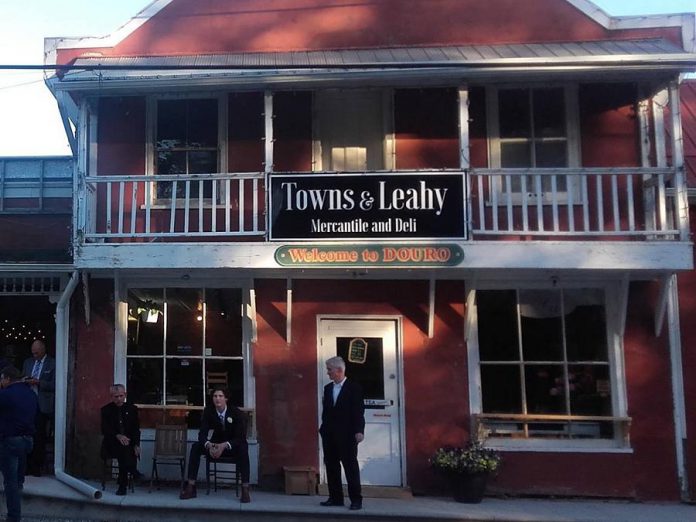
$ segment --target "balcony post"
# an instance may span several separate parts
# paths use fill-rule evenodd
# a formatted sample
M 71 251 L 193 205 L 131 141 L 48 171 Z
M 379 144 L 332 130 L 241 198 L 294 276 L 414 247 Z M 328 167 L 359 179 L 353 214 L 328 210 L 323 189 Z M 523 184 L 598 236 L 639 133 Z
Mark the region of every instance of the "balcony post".
M 647 168 L 651 166 L 650 157 L 650 136 L 649 107 L 650 99 L 643 93 L 637 103 L 639 123 L 641 162 L 641 166 Z M 656 221 L 655 188 L 643 188 L 643 198 L 645 226 L 647 230 L 655 230 L 657 225 Z M 650 181 L 650 175 L 643 175 L 643 183 Z
M 471 237 L 473 220 L 471 214 L 472 205 L 471 196 L 470 177 L 468 172 L 470 168 L 470 147 L 469 124 L 469 94 L 467 85 L 461 85 L 458 90 L 459 120 L 459 145 L 460 167 L 465 177 L 465 199 L 466 205 L 464 218 L 465 218 L 467 237 Z M 481 193 L 478 197 L 483 197 Z
M 672 156 L 672 165 L 674 169 L 675 209 L 675 216 L 677 220 L 677 227 L 680 233 L 680 240 L 685 241 L 689 240 L 689 225 L 688 212 L 689 212 L 684 165 L 683 137 L 681 119 L 681 113 L 678 81 L 672 81 L 669 86 L 669 95 L 671 122 Z

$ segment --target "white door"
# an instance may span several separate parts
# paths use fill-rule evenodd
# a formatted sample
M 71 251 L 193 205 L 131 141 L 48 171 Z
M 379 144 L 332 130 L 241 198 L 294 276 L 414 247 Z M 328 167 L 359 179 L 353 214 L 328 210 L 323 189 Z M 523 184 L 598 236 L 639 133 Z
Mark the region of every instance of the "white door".
M 365 402 L 365 440 L 359 445 L 358 456 L 361 473 L 361 483 L 365 485 L 402 486 L 400 391 L 400 378 L 397 339 L 397 320 L 337 319 L 320 319 L 319 336 L 319 400 L 320 408 L 323 388 L 329 381 L 325 369 L 325 360 L 339 354 L 346 362 L 346 376 L 362 384 Z M 322 480 L 325 481 L 325 471 L 322 466 Z

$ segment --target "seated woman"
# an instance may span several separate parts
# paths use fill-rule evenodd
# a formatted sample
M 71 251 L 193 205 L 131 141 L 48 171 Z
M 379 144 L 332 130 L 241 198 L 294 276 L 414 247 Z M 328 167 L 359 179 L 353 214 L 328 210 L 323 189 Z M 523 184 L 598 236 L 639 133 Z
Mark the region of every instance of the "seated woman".
M 242 488 L 240 502 L 245 503 L 250 502 L 249 486 L 250 469 L 248 447 L 246 437 L 247 430 L 245 414 L 238 408 L 228 404 L 228 393 L 226 389 L 219 387 L 215 387 L 212 394 L 212 407 L 208 407 L 204 410 L 197 442 L 193 444 L 189 457 L 188 479 L 180 494 L 180 499 L 189 499 L 197 496 L 195 484 L 199 469 L 201 456 L 205 453 L 211 458 L 216 459 L 221 457 L 233 459 L 241 476 Z M 212 436 L 208 439 L 208 433 L 212 429 Z

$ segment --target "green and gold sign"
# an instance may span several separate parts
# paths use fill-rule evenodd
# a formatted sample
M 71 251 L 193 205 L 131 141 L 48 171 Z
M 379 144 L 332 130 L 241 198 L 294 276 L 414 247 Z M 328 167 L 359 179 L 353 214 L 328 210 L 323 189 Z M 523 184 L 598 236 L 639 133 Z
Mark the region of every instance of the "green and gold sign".
M 355 338 L 350 341 L 348 353 L 348 361 L 352 363 L 360 364 L 364 364 L 366 362 L 367 354 L 367 349 L 368 343 L 364 339 L 360 338 Z
M 275 251 L 275 261 L 282 266 L 311 267 L 432 267 L 455 266 L 461 263 L 464 258 L 464 252 L 458 245 L 450 244 L 386 244 L 364 245 L 322 245 L 282 246 Z

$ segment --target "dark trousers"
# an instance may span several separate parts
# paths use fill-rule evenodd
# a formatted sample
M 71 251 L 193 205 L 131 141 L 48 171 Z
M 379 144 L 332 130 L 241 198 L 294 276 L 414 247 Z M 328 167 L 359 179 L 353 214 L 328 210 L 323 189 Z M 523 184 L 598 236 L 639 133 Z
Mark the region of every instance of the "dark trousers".
M 357 442 L 353 440 L 337 440 L 329 436 L 323 436 L 322 443 L 329 493 L 329 498 L 337 502 L 343 502 L 343 493 L 341 477 L 341 466 L 342 464 L 346 476 L 348 488 L 348 492 L 351 502 L 362 502 L 359 465 L 357 460 L 358 446 Z
M 128 484 L 128 474 L 137 475 L 137 459 L 133 446 L 124 446 L 119 443 L 111 446 L 108 453 L 106 454 L 106 458 L 117 458 L 119 468 L 118 479 L 118 484 L 119 488 L 125 488 Z
M 248 484 L 250 480 L 250 467 L 248 449 L 247 443 L 242 445 L 238 445 L 226 450 L 222 453 L 221 457 L 233 459 L 238 471 L 241 476 L 241 483 Z M 199 468 L 202 455 L 207 454 L 207 450 L 201 442 L 197 442 L 192 445 L 189 456 L 188 480 L 195 481 L 198 475 Z
M 21 492 L 20 487 L 23 483 L 23 470 L 26 463 L 28 453 L 31 451 L 33 442 L 31 436 L 16 436 L 14 437 L 6 437 L 0 441 L 0 470 L 2 471 L 4 482 L 4 492 L 7 509 L 7 521 L 12 522 L 21 520 Z
M 33 442 L 33 449 L 27 460 L 27 471 L 31 474 L 37 474 L 41 472 L 45 463 L 46 451 L 46 447 L 48 439 L 48 430 L 51 423 L 52 415 L 37 411 L 35 423 L 36 429 Z

